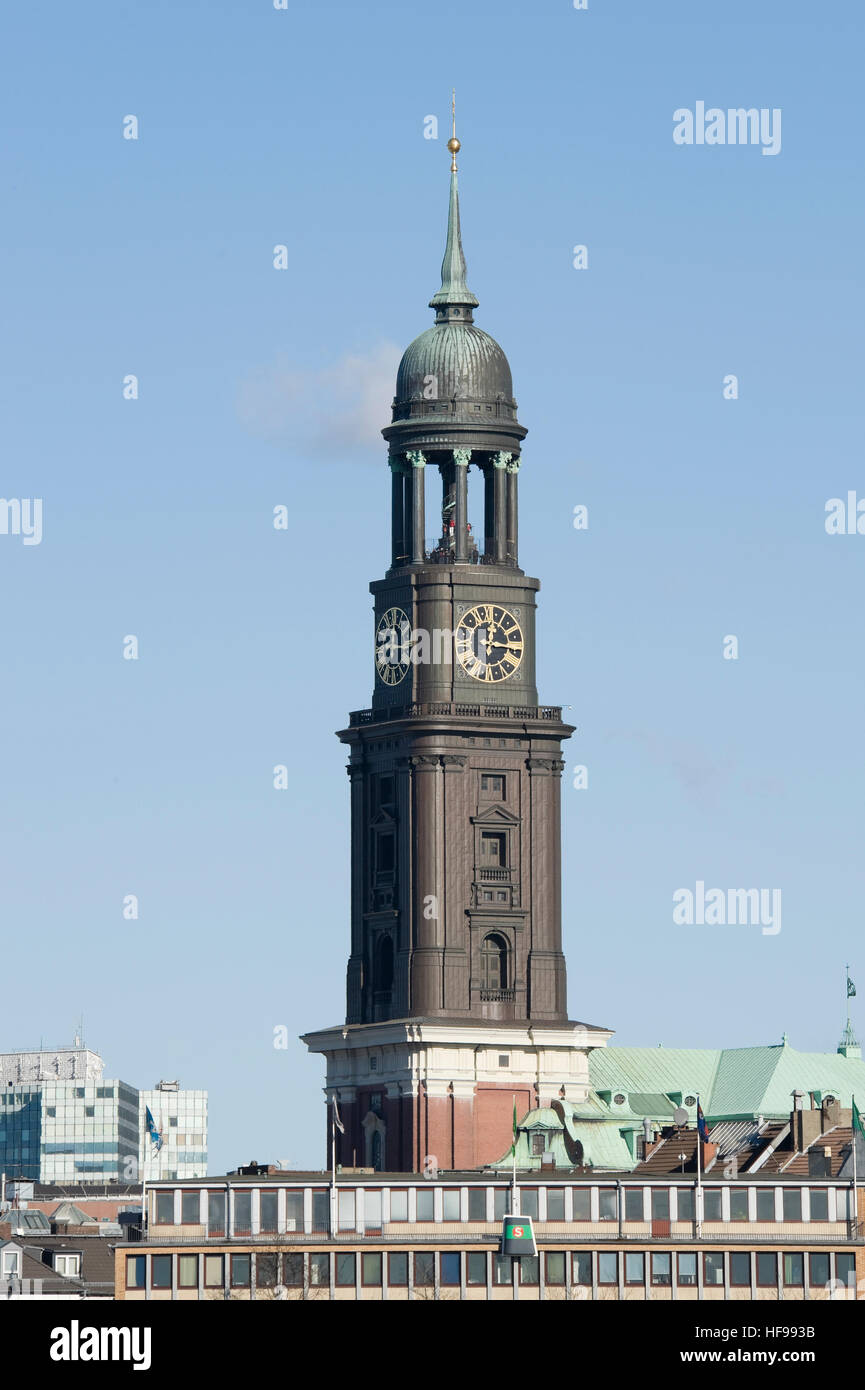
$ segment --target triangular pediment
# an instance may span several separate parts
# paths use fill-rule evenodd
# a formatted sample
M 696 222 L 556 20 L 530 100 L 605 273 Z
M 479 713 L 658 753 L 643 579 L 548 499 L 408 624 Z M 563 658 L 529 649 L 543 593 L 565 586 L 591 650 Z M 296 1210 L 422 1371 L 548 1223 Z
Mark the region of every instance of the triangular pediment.
M 472 818 L 473 823 L 485 826 L 503 826 L 512 827 L 520 824 L 520 818 L 516 816 L 503 807 L 496 805 L 489 808 Z
M 382 808 L 375 813 L 370 822 L 371 828 L 382 827 L 392 827 L 396 825 L 396 818 L 389 812 L 386 809 Z

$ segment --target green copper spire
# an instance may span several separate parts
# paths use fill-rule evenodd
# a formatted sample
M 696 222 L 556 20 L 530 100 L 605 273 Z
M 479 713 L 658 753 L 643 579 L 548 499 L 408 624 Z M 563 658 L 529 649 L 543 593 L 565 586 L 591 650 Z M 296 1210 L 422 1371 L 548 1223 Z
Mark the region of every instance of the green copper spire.
M 452 319 L 472 322 L 471 308 L 478 306 L 478 301 L 466 285 L 466 264 L 461 242 L 456 157 L 461 145 L 455 134 L 455 119 L 454 115 L 452 136 L 447 146 L 452 155 L 449 210 L 446 246 L 441 270 L 442 282 L 440 290 L 433 296 L 429 306 L 437 310 L 436 321 L 448 321 Z

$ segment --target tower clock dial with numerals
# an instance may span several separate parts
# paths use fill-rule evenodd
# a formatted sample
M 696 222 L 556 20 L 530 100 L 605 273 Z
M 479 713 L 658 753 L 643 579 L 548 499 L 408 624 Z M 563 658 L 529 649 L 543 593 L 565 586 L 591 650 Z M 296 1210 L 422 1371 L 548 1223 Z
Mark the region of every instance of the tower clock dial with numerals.
M 463 614 L 456 632 L 456 653 L 458 662 L 470 677 L 486 683 L 501 682 L 514 675 L 521 665 L 524 648 L 523 632 L 517 619 L 508 609 L 492 602 L 477 605 Z
M 381 617 L 376 627 L 375 664 L 378 677 L 387 685 L 395 686 L 404 679 L 409 669 L 408 645 L 411 637 L 411 625 L 405 611 L 393 605 Z

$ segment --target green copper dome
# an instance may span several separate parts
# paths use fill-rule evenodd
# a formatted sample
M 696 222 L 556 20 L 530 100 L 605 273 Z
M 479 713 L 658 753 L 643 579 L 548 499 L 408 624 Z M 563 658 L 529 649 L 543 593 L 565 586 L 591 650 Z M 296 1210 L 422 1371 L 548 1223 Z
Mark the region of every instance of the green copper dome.
M 456 169 L 452 166 L 447 238 L 443 261 L 441 287 L 429 303 L 436 311 L 436 324 L 416 338 L 406 350 L 398 368 L 392 421 L 455 410 L 457 415 L 474 419 L 494 414 L 499 418 L 517 420 L 511 374 L 507 358 L 496 340 L 473 324 L 472 310 L 479 302 L 466 284 L 466 265 L 461 242 Z

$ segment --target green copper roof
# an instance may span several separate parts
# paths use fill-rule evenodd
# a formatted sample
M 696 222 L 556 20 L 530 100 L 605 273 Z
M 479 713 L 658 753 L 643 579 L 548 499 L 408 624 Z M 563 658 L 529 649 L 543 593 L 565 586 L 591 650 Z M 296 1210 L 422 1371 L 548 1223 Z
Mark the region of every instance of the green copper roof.
M 634 1136 L 643 1129 L 638 1123 L 622 1124 L 609 1118 L 605 1107 L 591 1097 L 578 1107 L 565 1100 L 560 1102 L 571 1141 L 578 1141 L 583 1147 L 583 1166 L 608 1170 L 631 1171 L 635 1164 Z M 553 1156 L 555 1171 L 570 1170 L 575 1166 L 567 1150 L 562 1122 L 555 1110 L 546 1107 L 530 1111 L 518 1125 L 516 1168 L 523 1171 L 541 1168 L 541 1156 L 532 1153 L 531 1131 L 545 1131 L 547 1154 Z M 513 1166 L 513 1158 L 509 1151 L 491 1167 L 507 1171 Z
M 449 210 L 446 247 L 442 264 L 441 275 L 442 281 L 440 290 L 433 296 L 429 306 L 437 309 L 444 306 L 457 305 L 477 306 L 479 302 L 466 285 L 466 264 L 461 242 L 457 174 L 455 168 L 451 173 Z
M 625 1094 L 626 1103 L 621 1110 L 637 1113 L 645 1103 L 646 1093 L 661 1093 L 665 1096 L 699 1093 L 706 1118 L 786 1118 L 793 1107 L 793 1090 L 815 1091 L 836 1096 L 844 1107 L 849 1107 L 853 1093 L 865 1099 L 865 1061 L 835 1053 L 802 1053 L 784 1043 L 775 1045 L 719 1050 L 607 1047 L 592 1050 L 589 1057 L 590 1082 L 597 1092 Z

